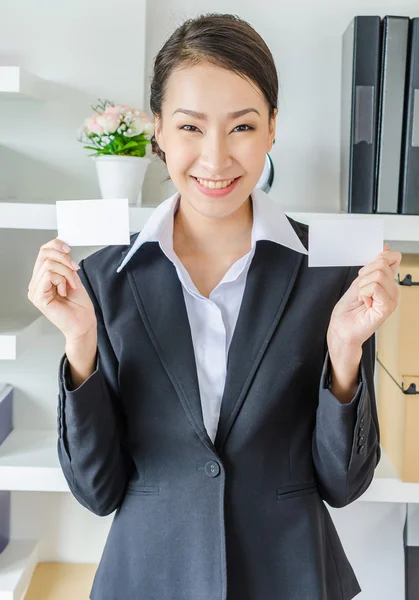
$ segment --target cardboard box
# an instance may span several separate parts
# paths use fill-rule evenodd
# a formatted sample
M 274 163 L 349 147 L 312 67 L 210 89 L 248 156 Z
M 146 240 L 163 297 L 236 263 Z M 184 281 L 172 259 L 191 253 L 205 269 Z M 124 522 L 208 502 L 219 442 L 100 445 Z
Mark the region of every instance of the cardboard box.
M 378 414 L 380 429 L 381 445 L 387 453 L 401 480 L 407 482 L 419 482 L 419 377 L 403 377 L 401 382 L 395 380 L 379 361 L 377 365 L 378 373 L 378 389 L 377 398 Z
M 399 284 L 400 293 L 398 306 L 377 332 L 377 352 L 379 360 L 394 377 L 399 381 L 406 376 L 419 376 L 419 254 L 404 254 L 400 267 Z
M 419 482 L 419 254 L 404 254 L 400 267 L 399 284 L 400 294 L 398 306 L 377 332 L 377 405 L 380 428 L 381 444 L 388 455 L 402 481 L 409 482 Z

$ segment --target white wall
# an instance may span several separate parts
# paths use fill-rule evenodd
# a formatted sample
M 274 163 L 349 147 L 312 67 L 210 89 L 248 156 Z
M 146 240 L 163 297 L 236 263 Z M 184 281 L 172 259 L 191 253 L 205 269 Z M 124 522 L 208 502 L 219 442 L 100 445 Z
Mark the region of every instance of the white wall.
M 107 0 L 54 2 L 50 0 L 0 0 L 0 64 L 17 64 L 48 80 L 49 101 L 43 104 L 4 102 L 0 104 L 0 201 L 10 198 L 22 201 L 49 201 L 100 197 L 92 163 L 75 139 L 75 131 L 90 111 L 89 104 L 100 97 L 149 109 L 147 98 L 153 58 L 166 38 L 184 18 L 211 11 L 236 13 L 250 22 L 262 35 L 272 50 L 277 66 L 281 85 L 276 140 L 271 154 L 276 168 L 276 177 L 271 193 L 288 210 L 334 210 L 338 209 L 339 169 L 340 86 L 341 34 L 355 14 L 393 14 L 419 16 L 418 0 L 406 1 L 317 0 L 242 3 L 238 0 L 157 0 L 149 1 L 144 19 L 140 0 L 121 0 L 116 4 Z M 404 507 L 392 504 L 356 503 L 339 511 L 330 510 L 363 589 L 359 600 L 402 600 L 404 583 L 402 545 Z M 42 536 L 41 559 L 96 563 L 99 559 L 111 518 L 97 518 L 82 507 L 68 494 L 36 494 L 19 492 L 12 495 L 12 533 L 15 537 Z M 46 323 L 45 338 L 16 365 L 0 361 L 0 379 L 16 385 L 16 426 L 22 426 L 29 422 L 38 428 L 55 426 L 57 384 L 56 369 L 64 344 L 63 337 Z M 0 273 L 1 288 L 0 309 L 8 310 L 17 303 L 19 310 L 31 310 L 26 301 L 27 287 L 39 245 L 56 235 L 49 232 L 4 231 L 0 229 Z M 155 160 L 149 168 L 144 185 L 144 204 L 155 205 L 173 192 L 170 184 L 161 184 L 166 172 L 161 163 Z M 85 248 L 74 253 L 76 260 L 85 253 Z

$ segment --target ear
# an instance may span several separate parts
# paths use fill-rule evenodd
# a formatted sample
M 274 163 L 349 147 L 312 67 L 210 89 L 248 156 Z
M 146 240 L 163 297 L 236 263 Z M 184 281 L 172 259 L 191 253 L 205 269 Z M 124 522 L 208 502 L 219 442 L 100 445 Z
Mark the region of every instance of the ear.
M 164 152 L 164 144 L 162 132 L 162 124 L 161 117 L 157 116 L 155 116 L 155 129 L 154 134 L 157 142 L 161 150 Z
M 273 143 L 275 138 L 276 126 L 276 119 L 278 111 L 277 107 L 276 109 L 275 107 L 273 116 L 270 120 L 269 127 L 268 146 L 267 153 L 271 151 Z

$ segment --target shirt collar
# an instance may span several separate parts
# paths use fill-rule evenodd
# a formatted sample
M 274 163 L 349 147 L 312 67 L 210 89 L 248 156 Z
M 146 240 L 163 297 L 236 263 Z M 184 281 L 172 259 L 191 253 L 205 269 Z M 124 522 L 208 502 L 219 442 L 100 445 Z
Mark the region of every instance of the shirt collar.
M 251 193 L 253 208 L 253 224 L 251 236 L 252 248 L 258 240 L 272 241 L 304 254 L 308 253 L 281 207 L 265 192 L 259 188 L 255 188 Z M 155 209 L 118 267 L 117 272 L 119 273 L 139 248 L 146 242 L 158 242 L 166 255 L 173 255 L 173 230 L 174 216 L 180 200 L 180 193 L 178 191 L 164 201 Z

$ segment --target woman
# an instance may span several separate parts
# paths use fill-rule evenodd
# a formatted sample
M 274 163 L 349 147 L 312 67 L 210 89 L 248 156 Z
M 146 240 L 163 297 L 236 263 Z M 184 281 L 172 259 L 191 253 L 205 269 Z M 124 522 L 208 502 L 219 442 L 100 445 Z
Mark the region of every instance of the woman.
M 307 269 L 307 226 L 288 218 L 263 191 L 255 189 L 274 139 L 278 88 L 276 68 L 269 48 L 249 24 L 232 15 L 210 14 L 186 21 L 168 39 L 156 57 L 151 88 L 151 107 L 155 116 L 154 150 L 165 162 L 177 192 L 156 209 L 142 231 L 131 236 L 130 246 L 107 246 L 72 267 L 70 255 L 57 238 L 41 247 L 30 285 L 29 298 L 65 335 L 67 345 L 59 366 L 58 454 L 71 491 L 80 503 L 99 516 L 116 511 L 90 596 L 94 600 L 349 600 L 361 591 L 323 500 L 338 508 L 357 499 L 368 488 L 381 453 L 373 382 L 374 332 L 397 305 L 398 288 L 394 280 L 402 255 L 386 250 L 358 272 L 357 268 Z

